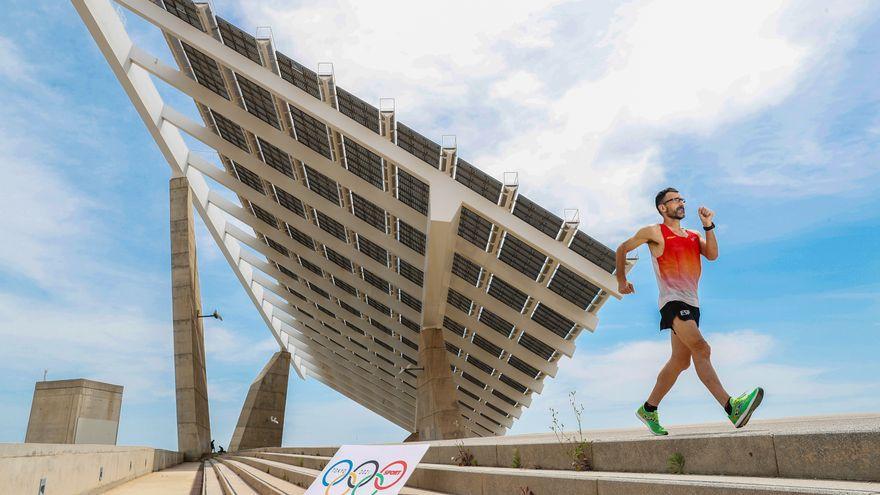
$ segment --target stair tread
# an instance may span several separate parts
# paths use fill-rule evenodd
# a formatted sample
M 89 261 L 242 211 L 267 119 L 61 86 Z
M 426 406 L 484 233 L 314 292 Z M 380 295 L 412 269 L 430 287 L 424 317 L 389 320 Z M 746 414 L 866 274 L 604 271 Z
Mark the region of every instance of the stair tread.
M 305 493 L 305 489 L 287 481 L 276 477 L 270 474 L 238 461 L 233 458 L 224 459 L 224 461 L 232 464 L 252 475 L 259 480 L 285 493 L 293 495 L 299 495 Z
M 257 495 L 257 492 L 254 490 L 243 480 L 227 466 L 220 462 L 216 462 L 215 467 L 218 471 L 225 479 L 237 495 Z
M 214 471 L 212 463 L 209 461 L 204 461 L 204 472 L 203 495 L 224 495 L 216 471 Z
M 686 485 L 716 485 L 720 487 L 754 487 L 827 490 L 831 493 L 838 491 L 845 493 L 879 493 L 880 483 L 851 481 L 812 479 L 756 477 L 717 475 L 616 472 L 531 469 L 523 469 L 496 467 L 462 467 L 453 465 L 420 463 L 417 468 L 424 469 L 450 471 L 464 471 L 472 473 L 484 473 L 488 475 L 527 477 L 533 476 L 555 478 L 593 480 L 640 482 L 657 482 Z M 284 456 L 291 459 L 300 458 L 329 461 L 330 457 L 309 455 L 267 452 L 251 454 L 260 455 Z

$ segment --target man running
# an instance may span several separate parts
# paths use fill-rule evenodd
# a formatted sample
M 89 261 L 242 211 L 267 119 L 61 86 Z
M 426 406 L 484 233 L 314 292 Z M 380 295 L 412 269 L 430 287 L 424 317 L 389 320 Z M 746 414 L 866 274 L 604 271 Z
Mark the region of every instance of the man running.
M 705 207 L 700 207 L 698 213 L 706 235 L 705 240 L 696 232 L 682 228 L 680 222 L 685 216 L 685 200 L 675 188 L 666 188 L 655 196 L 655 206 L 663 219 L 662 223 L 644 227 L 618 247 L 616 253 L 616 271 L 620 294 L 634 293 L 634 287 L 626 278 L 625 264 L 627 253 L 646 243 L 651 251 L 652 261 L 659 289 L 660 329 L 671 329 L 671 357 L 660 372 L 655 385 L 648 399 L 635 413 L 654 435 L 666 435 L 667 431 L 660 425 L 657 409 L 660 402 L 673 386 L 681 372 L 688 368 L 692 359 L 699 378 L 723 408 L 736 429 L 745 426 L 763 398 L 763 389 L 759 387 L 736 398 L 729 396 L 721 384 L 710 359 L 710 347 L 700 332 L 699 325 L 700 312 L 697 291 L 701 268 L 701 254 L 711 261 L 718 258 L 718 246 L 714 231 L 713 212 Z

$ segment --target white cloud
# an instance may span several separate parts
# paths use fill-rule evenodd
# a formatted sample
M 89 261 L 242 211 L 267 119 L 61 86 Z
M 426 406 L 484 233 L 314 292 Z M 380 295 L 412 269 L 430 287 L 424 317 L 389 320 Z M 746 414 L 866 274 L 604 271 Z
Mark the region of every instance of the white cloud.
M 830 51 L 842 48 L 834 43 L 865 7 L 864 1 L 829 7 L 816 2 L 779 0 L 724 4 L 696 1 L 644 0 L 621 4 L 555 0 L 505 3 L 503 8 L 490 2 L 451 2 L 438 9 L 426 9 L 420 4 L 388 1 L 368 3 L 343 0 L 332 3 L 291 5 L 278 1 L 242 5 L 247 27 L 273 23 L 277 46 L 308 64 L 333 60 L 339 84 L 372 101 L 381 96 L 397 96 L 399 117 L 435 139 L 442 133 L 456 133 L 464 156 L 499 178 L 504 171 L 519 171 L 523 191 L 559 212 L 566 207 L 579 207 L 584 228 L 600 238 L 617 238 L 653 215 L 649 200 L 664 178 L 669 164 L 662 162 L 662 140 L 677 133 L 706 134 L 776 104 L 791 94 L 805 73 Z

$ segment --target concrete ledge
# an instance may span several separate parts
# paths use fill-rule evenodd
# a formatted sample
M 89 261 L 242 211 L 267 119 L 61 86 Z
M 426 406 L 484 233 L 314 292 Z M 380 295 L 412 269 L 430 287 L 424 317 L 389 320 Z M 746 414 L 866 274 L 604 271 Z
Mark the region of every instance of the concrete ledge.
M 595 471 L 647 473 L 666 473 L 669 459 L 676 452 L 685 458 L 684 474 L 822 479 L 880 482 L 880 413 L 771 420 L 753 420 L 746 429 L 736 430 L 726 423 L 670 426 L 670 436 L 654 438 L 644 428 L 584 431 L 584 436 L 589 442 L 587 457 Z M 460 445 L 474 455 L 479 466 L 496 467 L 511 467 L 514 455 L 518 450 L 522 467 L 561 470 L 572 470 L 568 447 L 560 444 L 552 433 L 514 436 L 473 438 L 456 441 L 433 441 L 423 461 L 434 464 L 454 464 L 453 458 L 458 455 Z M 332 457 L 338 447 L 287 447 L 256 451 Z
M 180 464 L 183 459 L 181 453 L 146 447 L 123 447 L 98 445 L 20 444 L 0 444 L 0 483 L 3 493 L 37 494 L 42 479 L 46 479 L 46 493 L 57 495 L 87 493 L 100 493 L 120 484 L 146 474 Z

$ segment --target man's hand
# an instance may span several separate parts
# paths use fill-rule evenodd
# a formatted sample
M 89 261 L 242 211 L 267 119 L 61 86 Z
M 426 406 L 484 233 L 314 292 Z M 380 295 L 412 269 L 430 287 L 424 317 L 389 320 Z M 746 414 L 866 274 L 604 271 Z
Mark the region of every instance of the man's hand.
M 703 206 L 698 209 L 699 216 L 704 227 L 708 227 L 712 225 L 714 216 L 714 212 L 711 210 Z
M 634 293 L 634 287 L 631 283 L 624 279 L 618 281 L 618 292 L 621 294 L 629 294 Z

